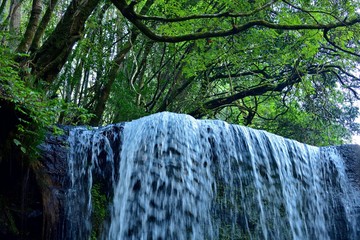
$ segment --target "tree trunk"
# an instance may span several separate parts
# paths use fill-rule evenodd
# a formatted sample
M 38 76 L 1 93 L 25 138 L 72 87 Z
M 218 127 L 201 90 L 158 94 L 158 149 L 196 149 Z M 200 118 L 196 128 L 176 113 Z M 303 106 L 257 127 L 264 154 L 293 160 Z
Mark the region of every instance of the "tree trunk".
M 10 34 L 16 38 L 14 40 L 10 42 L 10 48 L 12 49 L 16 49 L 17 46 L 19 41 L 18 40 L 15 36 L 19 36 L 20 31 L 21 13 L 21 0 L 12 0 L 10 5 L 9 16 L 10 20 L 9 25 Z
M 106 76 L 106 80 L 107 82 L 101 88 L 97 94 L 96 93 L 97 99 L 96 104 L 94 108 L 94 112 L 93 112 L 95 116 L 91 119 L 90 124 L 90 125 L 94 126 L 99 125 L 100 122 L 102 117 L 105 110 L 105 107 L 110 95 L 112 85 L 113 85 L 119 72 L 119 67 L 120 65 L 123 61 L 126 55 L 130 50 L 132 46 L 132 44 L 136 39 L 138 35 L 138 33 L 134 33 L 130 38 L 129 40 L 123 47 L 114 59 L 111 69 L 110 69 L 107 78 Z
M 90 124 L 94 126 L 99 124 L 104 113 L 107 101 L 108 101 L 113 83 L 114 83 L 119 71 L 119 66 L 123 61 L 126 55 L 130 50 L 132 46 L 140 32 L 137 29 L 133 28 L 132 33 L 129 40 L 122 48 L 114 59 L 112 66 L 108 74 L 107 81 L 103 87 L 102 87 L 97 95 L 97 100 L 96 104 L 94 108 L 94 112 L 95 116 L 91 119 Z M 154 0 L 148 0 L 143 7 L 140 12 L 142 14 L 146 14 L 150 7 L 154 2 Z
M 61 20 L 51 35 L 42 46 L 41 48 L 32 55 L 32 61 L 33 65 L 32 74 L 39 80 L 43 80 L 48 83 L 51 83 L 60 71 L 65 63 L 75 43 L 82 38 L 82 33 L 86 21 L 99 2 L 99 0 L 73 0 L 70 4 Z
M 32 42 L 31 44 L 30 51 L 34 52 L 35 51 L 40 47 L 41 40 L 44 35 L 45 31 L 47 26 L 50 21 L 53 11 L 58 1 L 59 0 L 53 0 L 49 2 L 49 5 L 37 29 Z
M 7 0 L 3 0 L 1 1 L 0 10 L 0 24 L 2 24 L 3 20 L 4 11 L 7 3 Z
M 40 0 L 33 0 L 32 10 L 31 11 L 31 15 L 24 36 L 17 49 L 17 52 L 24 53 L 28 51 L 30 47 L 30 45 L 33 39 L 39 23 L 42 10 L 42 1 Z

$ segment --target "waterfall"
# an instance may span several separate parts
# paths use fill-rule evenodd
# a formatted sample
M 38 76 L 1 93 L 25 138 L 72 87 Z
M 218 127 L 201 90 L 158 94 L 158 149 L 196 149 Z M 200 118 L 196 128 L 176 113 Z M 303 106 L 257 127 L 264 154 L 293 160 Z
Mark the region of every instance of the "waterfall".
M 349 181 L 343 160 L 335 147 L 319 148 L 303 144 L 268 133 L 220 121 L 198 120 L 186 115 L 165 112 L 149 116 L 127 123 L 93 129 L 75 128 L 69 136 L 69 188 L 66 199 L 66 239 L 82 239 L 97 238 L 113 240 L 120 239 L 358 239 L 360 232 L 358 224 L 359 218 L 359 191 Z M 103 207 L 106 213 L 100 227 L 93 222 L 95 212 L 93 191 L 95 184 L 99 184 L 108 204 Z M 93 232 L 95 227 L 98 231 L 95 237 Z

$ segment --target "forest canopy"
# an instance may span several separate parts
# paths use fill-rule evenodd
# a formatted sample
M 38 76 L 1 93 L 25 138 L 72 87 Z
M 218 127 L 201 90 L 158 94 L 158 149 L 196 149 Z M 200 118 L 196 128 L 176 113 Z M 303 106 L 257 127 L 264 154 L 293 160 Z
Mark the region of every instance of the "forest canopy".
M 359 109 L 353 104 L 359 99 L 360 77 L 360 2 L 343 0 L 321 1 L 281 1 L 257 0 L 239 1 L 217 0 L 141 0 L 137 1 L 115 0 L 0 0 L 0 109 L 3 118 L 5 113 L 13 111 L 18 133 L 31 134 L 54 124 L 88 124 L 94 126 L 129 120 L 157 112 L 168 111 L 189 114 L 197 118 L 219 119 L 268 131 L 309 144 L 319 145 L 340 144 L 349 139 L 350 135 L 359 132 L 359 125 L 355 123 Z M 15 145 L 22 145 L 16 138 Z

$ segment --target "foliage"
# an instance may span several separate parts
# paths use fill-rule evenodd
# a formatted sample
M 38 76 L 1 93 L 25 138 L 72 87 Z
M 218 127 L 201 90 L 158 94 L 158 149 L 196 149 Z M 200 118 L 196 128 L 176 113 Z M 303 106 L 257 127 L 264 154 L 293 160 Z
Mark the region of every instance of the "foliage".
M 267 104 L 259 108 L 253 122 L 250 126 L 263 129 L 280 135 L 286 137 L 310 144 L 323 146 L 328 145 L 337 145 L 342 144 L 344 140 L 351 140 L 350 132 L 359 133 L 359 124 L 355 123 L 358 109 L 353 103 L 350 97 L 340 89 L 333 86 L 326 82 L 320 83 L 312 80 L 315 79 L 303 79 L 303 88 L 294 89 L 295 93 L 284 102 L 284 98 L 274 102 L 267 100 Z
M 1 211 L 0 219 L 0 223 L 2 227 L 3 228 L 8 229 L 10 233 L 11 234 L 15 236 L 19 235 L 19 229 L 17 229 L 17 227 L 15 223 L 15 217 L 13 213 L 9 210 L 7 206 L 9 206 L 8 199 L 7 200 L 5 196 L 0 195 L 0 213 Z
M 303 142 L 315 145 L 340 144 L 346 142 L 350 135 L 359 132 L 359 125 L 354 122 L 360 112 L 354 105 L 359 99 L 360 78 L 359 74 L 360 24 L 359 1 L 299 1 L 277 0 L 239 1 L 217 0 L 208 1 L 150 0 L 133 1 L 129 0 L 11 1 L 1 0 L 0 8 L 0 111 L 6 108 L 16 117 L 0 116 L 12 123 L 16 129 L 17 135 L 0 136 L 0 164 L 5 150 L 9 144 L 30 157 L 36 153 L 36 146 L 41 140 L 48 126 L 57 132 L 56 124 L 83 124 L 98 125 L 129 120 L 157 112 L 169 111 L 189 114 L 197 118 L 214 118 L 265 130 Z M 94 221 L 100 223 L 105 216 L 104 197 L 96 186 L 93 190 L 94 202 Z M 230 226 L 223 226 L 224 238 Z M 0 132 L 8 132 L 1 125 Z
M 357 1 L 337 1 L 330 5 L 327 1 L 272 1 L 247 1 L 239 2 L 222 0 L 210 1 L 155 1 L 151 0 L 131 1 L 120 0 L 101 1 L 97 0 L 81 1 L 73 0 L 73 3 L 52 1 L 42 3 L 47 12 L 35 11 L 34 6 L 28 3 L 20 6 L 33 15 L 21 19 L 21 29 L 28 29 L 38 25 L 31 47 L 23 49 L 16 62 L 12 62 L 4 73 L 21 70 L 21 81 L 16 80 L 12 87 L 7 83 L 8 92 L 20 92 L 19 96 L 11 98 L 22 112 L 38 125 L 43 126 L 56 123 L 97 125 L 129 120 L 156 112 L 165 111 L 187 113 L 197 118 L 215 118 L 266 130 L 315 145 L 341 144 L 360 128 L 354 123 L 358 111 L 353 103 L 359 98 L 357 92 L 360 86 L 360 80 L 357 74 L 360 47 L 358 39 L 360 18 Z M 2 10 L 4 15 L 13 13 Z M 48 98 L 58 95 L 55 99 Z M 4 59 L 14 59 L 10 56 Z
M 17 130 L 17 134 L 12 141 L 24 154 L 28 154 L 30 159 L 34 158 L 33 154 L 37 154 L 37 145 L 40 144 L 47 129 L 52 126 L 54 133 L 58 133 L 59 129 L 54 124 L 56 123 L 60 113 L 64 113 L 69 118 L 75 114 L 80 121 L 85 123 L 89 117 L 86 110 L 77 107 L 75 108 L 71 107 L 71 104 L 66 103 L 61 99 L 55 97 L 49 98 L 44 90 L 37 86 L 31 76 L 20 78 L 21 75 L 27 74 L 28 69 L 20 66 L 14 59 L 25 56 L 13 52 L 6 46 L 0 44 L 0 54 L 2 57 L 0 60 L 0 98 L 3 100 L 13 104 L 14 110 L 17 114 L 17 120 L 19 124 L 16 125 Z M 4 38 L 7 36 L 3 34 L 0 38 Z M 74 122 L 74 118 L 72 118 L 71 122 Z
M 91 239 L 97 239 L 100 235 L 104 221 L 108 214 L 108 210 L 107 208 L 108 204 L 108 200 L 106 197 L 105 193 L 102 192 L 100 184 L 94 184 L 92 187 L 91 193 L 92 201 L 92 228 Z
M 57 105 L 54 101 L 45 101 L 43 94 L 29 86 L 19 77 L 19 65 L 14 60 L 16 55 L 3 45 L 0 45 L 0 54 L 2 57 L 0 61 L 0 70 L 1 98 L 14 104 L 14 111 L 18 112 L 18 118 L 19 124 L 17 125 L 18 135 L 13 141 L 15 145 L 19 147 L 22 152 L 25 153 L 30 149 L 32 153 L 37 145 L 33 145 L 28 142 L 24 143 L 24 141 L 33 141 L 32 137 L 39 138 L 37 130 L 36 132 L 36 127 L 46 127 L 54 123 L 55 117 L 54 113 L 58 112 Z M 27 139 L 23 138 L 24 135 L 28 135 Z M 33 125 L 29 122 L 32 122 L 37 125 Z M 32 146 L 27 146 L 28 144 Z

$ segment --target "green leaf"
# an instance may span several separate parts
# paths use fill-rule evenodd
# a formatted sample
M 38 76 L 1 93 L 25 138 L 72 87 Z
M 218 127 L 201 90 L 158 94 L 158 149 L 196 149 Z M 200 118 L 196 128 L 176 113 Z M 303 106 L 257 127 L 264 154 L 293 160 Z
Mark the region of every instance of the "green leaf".
M 21 147 L 20 149 L 25 155 L 26 151 L 25 147 Z
M 21 142 L 17 139 L 13 139 L 13 143 L 14 142 L 16 146 L 21 146 Z

